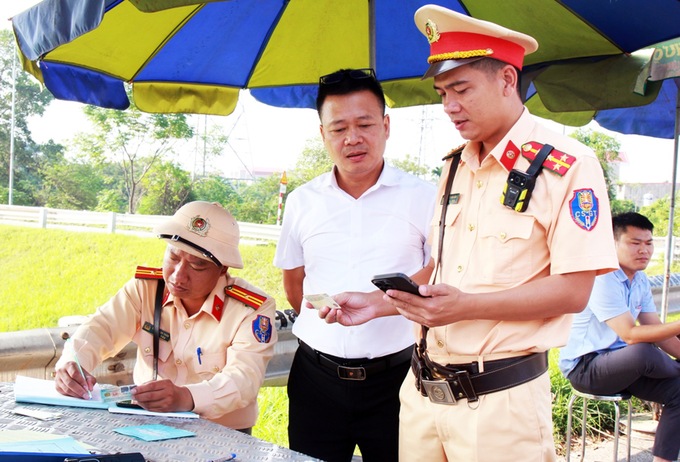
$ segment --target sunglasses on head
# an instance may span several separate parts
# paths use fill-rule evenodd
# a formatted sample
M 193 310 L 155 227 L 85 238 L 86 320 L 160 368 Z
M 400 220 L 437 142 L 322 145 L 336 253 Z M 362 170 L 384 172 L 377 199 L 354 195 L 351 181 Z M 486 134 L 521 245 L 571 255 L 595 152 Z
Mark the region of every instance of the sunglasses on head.
M 319 82 L 320 85 L 332 85 L 337 84 L 347 79 L 355 80 L 359 80 L 371 78 L 376 80 L 375 71 L 371 68 L 363 68 L 361 69 L 352 69 L 334 72 L 320 77 Z

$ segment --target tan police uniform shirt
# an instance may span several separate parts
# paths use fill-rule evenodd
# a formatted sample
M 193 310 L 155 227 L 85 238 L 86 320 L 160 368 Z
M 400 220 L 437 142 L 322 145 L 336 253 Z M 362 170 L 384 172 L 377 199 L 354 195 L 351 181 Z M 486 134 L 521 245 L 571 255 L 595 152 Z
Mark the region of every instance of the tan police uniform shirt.
M 188 317 L 179 299 L 166 294 L 161 321 L 161 339 L 159 343 L 158 376 L 190 390 L 195 406 L 193 411 L 208 419 L 235 429 L 252 427 L 257 421 L 257 396 L 264 379 L 267 364 L 273 355 L 277 336 L 275 324 L 275 300 L 240 278 L 221 278 L 197 314 Z M 91 371 L 105 359 L 113 356 L 132 340 L 138 345 L 137 358 L 134 370 L 134 382 L 140 384 L 153 379 L 153 328 L 154 301 L 158 281 L 154 279 L 132 279 L 111 299 L 97 310 L 74 334 L 74 345 L 83 368 Z M 246 306 L 243 302 L 224 295 L 228 285 L 234 284 L 267 297 L 265 302 L 257 309 Z M 66 351 L 57 366 L 71 359 Z M 201 348 L 200 363 L 197 352 Z
M 609 203 L 600 165 L 592 151 L 575 140 L 545 129 L 526 110 L 505 137 L 479 165 L 479 143 L 469 143 L 464 149 L 448 202 L 441 268 L 436 282 L 444 282 L 468 293 L 481 293 L 509 289 L 549 275 L 594 270 L 600 275 L 618 268 L 614 245 Z M 540 352 L 566 344 L 571 321 L 570 315 L 529 321 L 469 320 L 431 329 L 428 334 L 428 353 L 432 360 L 446 364 L 452 356 L 512 356 L 523 353 Z M 539 175 L 527 210 L 522 214 L 501 204 L 501 197 L 511 167 L 525 172 L 531 163 L 521 154 L 523 145 L 531 141 L 551 145 L 563 154 L 549 168 L 544 167 Z M 434 242 L 432 253 L 436 259 L 441 211 L 439 204 L 434 216 L 430 239 Z M 451 164 L 449 160 L 442 177 L 437 198 L 443 197 L 446 176 Z M 573 161 L 567 170 L 563 167 Z

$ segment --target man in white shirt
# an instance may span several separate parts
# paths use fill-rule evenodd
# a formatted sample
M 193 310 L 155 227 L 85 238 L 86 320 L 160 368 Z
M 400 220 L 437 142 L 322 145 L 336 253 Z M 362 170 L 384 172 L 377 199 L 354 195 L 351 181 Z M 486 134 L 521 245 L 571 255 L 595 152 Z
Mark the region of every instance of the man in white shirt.
M 333 169 L 293 191 L 287 199 L 283 225 L 274 263 L 283 270 L 284 287 L 291 306 L 300 313 L 292 329 L 301 342 L 291 369 L 288 385 L 290 405 L 289 441 L 292 449 L 329 461 L 350 461 L 357 444 L 365 461 L 396 461 L 398 457 L 399 388 L 409 367 L 414 341 L 412 324 L 401 316 L 392 316 L 351 327 L 325 323 L 314 310 L 303 309 L 303 295 L 349 291 L 373 291 L 372 276 L 382 273 L 399 272 L 411 275 L 421 271 L 430 258 L 430 248 L 426 243 L 433 212 L 435 189 L 433 185 L 385 164 L 383 156 L 390 129 L 390 118 L 385 113 L 385 98 L 372 69 L 344 69 L 320 78 L 317 108 L 321 123 L 320 130 L 324 143 L 334 165 Z

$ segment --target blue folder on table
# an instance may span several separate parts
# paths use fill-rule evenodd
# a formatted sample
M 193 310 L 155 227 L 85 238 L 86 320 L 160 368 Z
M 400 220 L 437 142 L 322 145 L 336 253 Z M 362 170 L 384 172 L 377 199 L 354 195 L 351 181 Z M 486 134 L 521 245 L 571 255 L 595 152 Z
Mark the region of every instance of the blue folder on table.
M 47 453 L 36 453 L 14 452 L 0 452 L 0 461 L 13 462 L 64 462 L 64 458 L 81 458 L 87 456 L 82 454 Z

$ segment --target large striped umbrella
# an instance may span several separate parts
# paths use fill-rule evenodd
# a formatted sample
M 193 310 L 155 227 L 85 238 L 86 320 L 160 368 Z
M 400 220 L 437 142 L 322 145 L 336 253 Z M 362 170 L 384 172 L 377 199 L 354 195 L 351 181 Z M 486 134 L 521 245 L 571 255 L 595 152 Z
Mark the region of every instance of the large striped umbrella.
M 131 83 L 134 102 L 143 111 L 228 114 L 234 109 L 240 89 L 250 89 L 255 97 L 271 105 L 312 108 L 319 76 L 343 68 L 374 68 L 392 107 L 415 105 L 440 101 L 428 82 L 419 80 L 427 67 L 428 45 L 413 23 L 413 13 L 428 0 L 231 0 L 204 2 L 188 0 L 46 0 L 13 18 L 13 26 L 25 68 L 42 81 L 57 98 L 122 109 L 130 104 L 124 83 Z M 436 3 L 481 19 L 486 19 L 534 36 L 540 44 L 539 50 L 527 58 L 525 73 L 530 78 L 547 64 L 582 59 L 594 59 L 627 53 L 680 35 L 680 3 L 676 0 L 457 0 L 444 0 Z
M 590 63 L 583 62 L 559 64 L 551 66 L 535 78 L 529 92 L 527 105 L 533 114 L 567 125 L 580 126 L 595 120 L 602 127 L 625 134 L 634 134 L 669 139 L 678 138 L 676 122 L 680 116 L 676 113 L 680 108 L 680 39 L 674 39 L 629 55 L 621 55 Z

